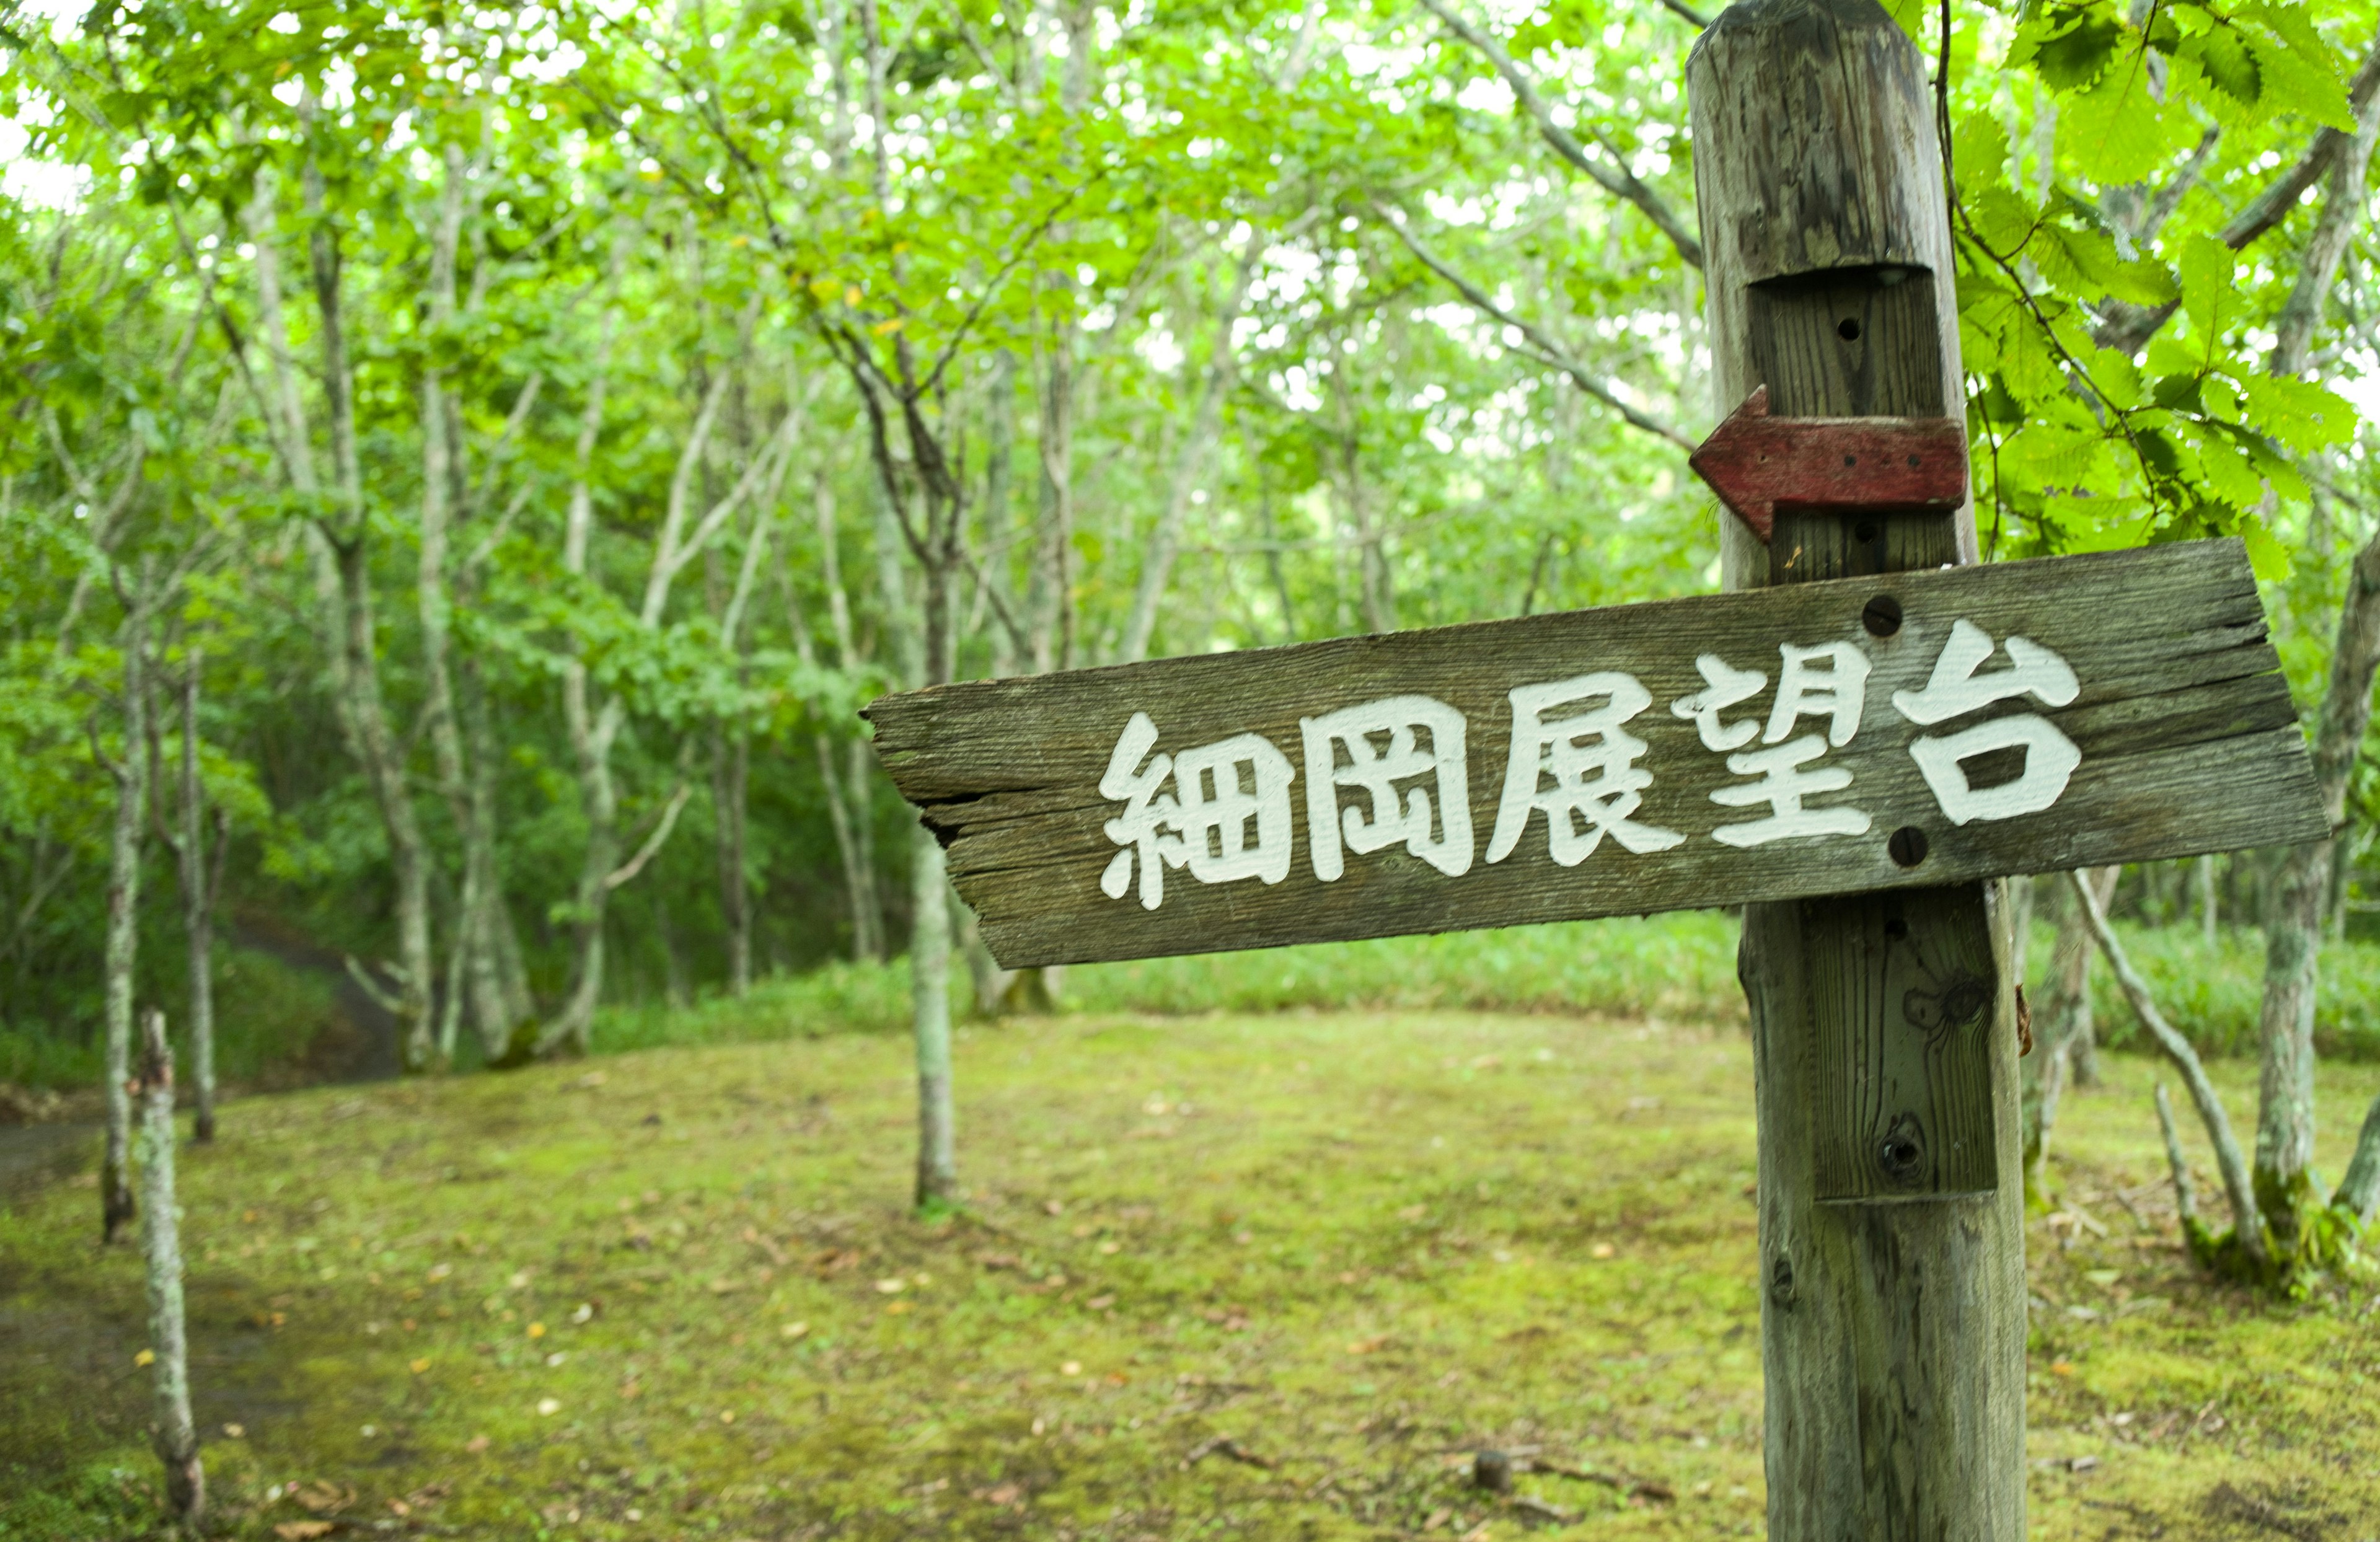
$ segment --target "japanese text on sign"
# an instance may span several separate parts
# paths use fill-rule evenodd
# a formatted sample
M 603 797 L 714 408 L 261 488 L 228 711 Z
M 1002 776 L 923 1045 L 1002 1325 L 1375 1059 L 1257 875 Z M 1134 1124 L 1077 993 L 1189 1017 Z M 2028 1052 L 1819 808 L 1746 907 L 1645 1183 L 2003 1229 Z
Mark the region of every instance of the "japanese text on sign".
M 1171 753 L 1159 749 L 1160 725 L 1135 710 L 1119 734 L 1099 792 L 1123 807 L 1102 826 L 1118 848 L 1100 876 L 1102 892 L 1118 901 L 1135 889 L 1143 908 L 1160 906 L 1169 868 L 1203 883 L 1281 882 L 1293 866 L 1293 788 L 1303 771 L 1310 865 L 1318 880 L 1339 880 L 1349 859 L 1398 846 L 1451 878 L 1472 870 L 1475 856 L 1464 715 L 1430 697 L 1400 694 L 1300 720 L 1301 766 L 1266 736 L 1249 732 Z M 1705 687 L 1667 704 L 1735 779 L 1708 794 L 1711 803 L 1752 816 L 1717 825 L 1708 838 L 1740 849 L 1782 840 L 1859 836 L 1872 829 L 1847 767 L 1826 762 L 1861 732 L 1872 663 L 1857 644 L 1840 641 L 1813 646 L 1779 645 L 1774 692 L 1764 720 L 1755 706 L 1771 676 L 1707 652 L 1694 661 Z M 1551 861 L 1574 868 L 1606 843 L 1637 857 L 1680 846 L 1690 836 L 1638 818 L 1655 774 L 1644 762 L 1648 746 L 1626 725 L 1654 706 L 1652 694 L 1632 674 L 1609 670 L 1517 686 L 1509 691 L 1510 747 L 1484 861 L 1505 861 L 1541 823 Z M 1915 737 L 1908 750 L 1945 818 L 1955 825 L 2010 819 L 2052 807 L 2082 758 L 2071 740 L 2039 712 L 2022 712 Z M 2004 666 L 1984 668 L 2002 648 L 1972 621 L 1957 620 L 1922 689 L 1893 691 L 1890 708 L 1908 722 L 1930 731 L 2003 701 L 2025 697 L 2052 709 L 2074 702 L 2080 684 L 2064 659 L 2020 636 L 2006 638 Z M 1978 788 L 1965 766 L 1979 756 L 2022 750 L 2022 772 Z

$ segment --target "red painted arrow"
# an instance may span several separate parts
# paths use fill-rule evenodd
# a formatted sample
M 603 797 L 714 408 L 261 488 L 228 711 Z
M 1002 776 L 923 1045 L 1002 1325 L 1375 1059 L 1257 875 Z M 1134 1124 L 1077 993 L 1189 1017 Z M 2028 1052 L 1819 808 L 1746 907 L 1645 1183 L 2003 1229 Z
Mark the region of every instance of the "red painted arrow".
M 1962 425 L 1949 419 L 1859 418 L 1771 418 L 1764 383 L 1692 454 L 1688 464 L 1766 544 L 1770 540 L 1779 506 L 1876 511 L 1907 511 L 1956 508 L 1966 497 L 1968 465 Z

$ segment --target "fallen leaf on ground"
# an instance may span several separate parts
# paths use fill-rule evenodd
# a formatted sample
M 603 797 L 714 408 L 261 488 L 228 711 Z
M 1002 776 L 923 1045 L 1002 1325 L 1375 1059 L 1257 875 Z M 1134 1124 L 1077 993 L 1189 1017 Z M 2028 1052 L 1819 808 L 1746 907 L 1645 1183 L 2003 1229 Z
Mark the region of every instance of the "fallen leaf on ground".
M 285 1542 L 308 1542 L 329 1535 L 334 1528 L 332 1523 L 318 1521 L 297 1521 L 279 1524 L 273 1527 L 274 1535 Z

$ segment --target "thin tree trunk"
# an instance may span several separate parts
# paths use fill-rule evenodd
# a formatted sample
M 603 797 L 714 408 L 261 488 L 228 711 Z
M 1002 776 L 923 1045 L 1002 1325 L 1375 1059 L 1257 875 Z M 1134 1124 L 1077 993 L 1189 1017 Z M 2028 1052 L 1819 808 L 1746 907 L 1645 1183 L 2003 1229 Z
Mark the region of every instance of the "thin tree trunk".
M 483 903 L 480 888 L 487 866 L 469 848 L 472 837 L 469 781 L 450 667 L 451 608 L 446 577 L 457 446 L 449 437 L 455 424 L 444 388 L 444 373 L 433 365 L 424 369 L 419 389 L 422 481 L 417 577 L 417 606 L 422 637 L 422 673 L 427 690 L 422 711 L 444 797 L 466 846 L 463 879 L 451 932 L 447 1002 L 432 1042 L 408 1047 L 408 1068 L 451 1065 L 462 1011 L 462 989 Z M 429 245 L 428 323 L 434 334 L 453 325 L 455 308 L 455 264 L 463 215 L 466 164 L 460 146 L 451 141 L 444 148 L 444 178 Z
M 430 989 L 432 974 L 425 846 L 406 782 L 402 752 L 387 721 L 373 619 L 370 541 L 356 443 L 352 376 L 345 346 L 340 251 L 335 227 L 324 210 L 324 186 L 319 164 L 310 157 L 303 167 L 302 185 L 310 225 L 310 248 L 338 507 L 324 533 L 334 552 L 344 615 L 344 682 L 355 744 L 382 815 L 395 885 L 399 989 L 396 1005 L 402 1056 L 408 1071 L 426 1068 L 434 1046 Z M 311 97 L 301 101 L 301 114 L 312 113 Z
M 2380 1097 L 2375 1097 L 2362 1123 L 2355 1150 L 2341 1184 L 2333 1197 L 2333 1205 L 2353 1216 L 2361 1225 L 2369 1226 L 2380 1213 Z
M 203 790 L 198 758 L 198 714 L 203 654 L 195 645 L 187 651 L 181 717 L 181 832 L 178 853 L 187 945 L 189 1002 L 189 1032 L 195 1106 L 194 1139 L 200 1143 L 211 1142 L 214 1135 L 215 1081 L 212 965 L 212 938 L 214 890 L 205 832 Z
M 386 719 L 379 677 L 368 546 L 359 523 L 353 534 L 333 538 L 346 623 L 346 673 L 350 689 L 350 714 L 356 725 L 366 774 L 382 815 L 395 882 L 398 951 L 396 1012 L 402 1058 L 407 1071 L 427 1070 L 435 1046 L 430 985 L 432 976 L 427 851 L 406 777 L 401 751 Z
M 604 959 L 604 878 L 616 863 L 616 797 L 609 770 L 609 738 L 616 727 L 616 713 L 608 707 L 601 712 L 591 704 L 589 671 L 575 647 L 562 665 L 562 691 L 565 728 L 579 784 L 582 815 L 587 824 L 586 844 L 571 912 L 573 966 L 570 990 L 552 1018 L 537 1035 L 532 1052 L 544 1056 L 565 1045 L 586 1043 L 601 988 Z M 617 311 L 607 312 L 574 453 L 575 473 L 565 517 L 563 568 L 575 577 L 586 576 L 592 527 L 591 459 L 602 421 Z M 516 1042 L 505 1058 L 519 1059 L 522 1051 Z
M 938 840 L 920 824 L 912 834 L 912 897 L 914 913 L 911 946 L 914 1031 L 920 1114 L 915 1202 L 921 1208 L 954 1205 L 961 1199 L 956 1174 L 950 1002 L 948 993 L 951 939 L 944 853 Z
M 2218 945 L 2220 937 L 2216 876 L 2216 859 L 2213 854 L 2198 857 L 2196 871 L 2200 915 L 2204 942 L 2210 952 Z
M 2049 986 L 2037 1012 L 2032 1076 L 2036 1082 L 2034 1114 L 2025 1145 L 2026 1185 L 2035 1196 L 2046 1193 L 2047 1156 L 2068 1082 L 2074 1077 L 2075 1050 L 2094 1037 L 2095 1026 L 2090 990 L 2090 966 L 2095 949 L 2087 917 L 2069 899 L 2053 948 Z M 2114 866 L 2084 872 L 2103 910 L 2112 899 L 2122 868 Z
M 142 843 L 147 819 L 147 653 L 152 574 L 144 564 L 131 610 L 123 625 L 123 753 L 111 768 L 118 787 L 112 835 L 107 929 L 104 948 L 105 1087 L 106 1130 L 102 1185 L 103 1239 L 112 1243 L 137 1211 L 128 1166 L 133 1109 L 130 1082 Z
M 856 901 L 868 914 L 868 957 L 880 960 L 890 957 L 890 941 L 884 914 L 884 893 L 876 844 L 876 762 L 870 743 L 856 737 L 845 744 L 846 773 L 844 782 L 844 792 L 852 823 L 859 888 Z
M 490 1060 L 501 1055 L 517 1027 L 535 1014 L 518 963 L 518 949 L 497 857 L 496 756 L 484 685 L 475 662 L 467 658 L 459 674 L 458 708 L 463 719 L 467 785 L 460 811 L 465 860 L 465 886 L 469 897 L 456 945 L 464 956 L 464 980 L 471 1015 L 484 1052 Z
M 2285 863 L 2273 918 L 2267 924 L 2266 985 L 2260 1026 L 2267 1040 L 2266 1082 L 2275 1085 L 2271 1100 L 2283 1110 L 2302 1111 L 2302 1141 L 2293 1125 L 2273 1142 L 2277 1160 L 2269 1162 L 2260 1124 L 2258 1179 L 2288 1192 L 2301 1188 L 2312 1153 L 2312 1038 L 2324 904 L 2338 843 L 2336 838 L 2293 848 Z M 2380 535 L 2359 552 L 2350 565 L 2326 691 L 2312 749 L 2316 777 L 2334 832 L 2343 830 L 2350 775 L 2371 718 L 2375 674 L 2380 674 Z M 2368 1220 L 2380 1201 L 2380 1099 L 2361 1129 L 2353 1159 L 2332 1203 Z M 2271 1052 L 2275 1038 L 2283 1039 L 2287 1053 L 2277 1058 Z
M 728 981 L 731 993 L 739 998 L 748 993 L 752 978 L 751 946 L 752 931 L 747 831 L 749 743 L 740 727 L 714 722 L 712 738 L 712 788 L 716 824 L 715 852 L 728 953 Z
M 880 961 L 883 956 L 881 915 L 868 862 L 861 850 L 860 831 L 865 822 L 865 813 L 849 807 L 856 799 L 847 796 L 835 760 L 833 743 L 828 735 L 820 733 L 813 737 L 832 828 L 842 864 L 853 929 L 853 952 L 856 959 Z
M 587 665 L 575 650 L 563 666 L 565 720 L 578 776 L 588 832 L 573 903 L 574 967 L 572 986 L 561 1007 L 536 1037 L 535 1053 L 545 1056 L 565 1047 L 584 1053 L 589 1047 L 593 1016 L 601 995 L 604 964 L 604 915 L 611 892 L 630 881 L 666 840 L 683 801 L 684 786 L 674 795 L 645 847 L 625 865 L 619 865 L 618 800 L 609 756 L 625 720 L 625 702 L 615 694 L 595 706 Z M 734 486 L 697 517 L 692 490 L 734 372 L 724 368 L 711 379 L 677 461 L 636 623 L 650 632 L 661 628 L 674 579 L 790 454 L 800 408 L 792 406 L 767 445 L 746 465 Z M 572 575 L 586 575 L 592 525 L 591 459 L 602 418 L 604 390 L 617 311 L 607 313 L 596 381 L 582 415 L 565 535 L 564 568 Z M 747 309 L 743 340 L 747 350 L 757 310 Z
M 167 1508 L 176 1522 L 194 1532 L 202 1521 L 205 1503 L 204 1477 L 190 1402 L 181 1248 L 176 1198 L 173 1063 L 163 1013 L 152 1009 L 143 1022 L 143 1051 L 139 1087 L 141 1105 L 141 1184 L 150 1349 L 153 1355 L 154 1407 L 153 1447 L 164 1466 Z
M 823 731 L 813 735 L 813 744 L 843 872 L 852 928 L 853 958 L 879 963 L 886 956 L 882 906 L 875 880 L 869 775 L 874 762 L 866 739 L 849 740 L 849 775 L 838 770 L 833 738 Z M 830 624 L 840 667 L 852 671 L 862 664 L 841 568 L 834 492 L 822 468 L 812 479 L 813 511 Z M 792 578 L 789 543 L 778 566 L 778 579 L 798 660 L 806 667 L 818 668 L 817 650 Z
M 1116 662 L 1132 662 L 1146 659 L 1194 494 L 1202 492 L 1208 459 L 1220 438 L 1223 401 L 1233 371 L 1232 331 L 1249 294 L 1265 243 L 1264 234 L 1252 228 L 1235 263 L 1231 289 L 1214 320 L 1214 336 L 1207 364 L 1201 372 L 1192 417 L 1169 475 L 1165 503 L 1144 547 L 1140 575 L 1120 638 Z
M 2345 827 L 2349 780 L 2371 715 L 2374 669 L 2380 667 L 2380 537 L 2374 538 L 2352 561 L 2313 752 L 2315 774 L 2333 837 L 2294 847 L 2286 854 L 2270 890 L 2265 912 L 2266 969 L 2260 1023 L 2262 1060 L 2255 1172 L 2256 1192 L 2283 1257 L 2300 1252 L 2302 1214 L 2319 1201 L 2311 1175 L 2315 1131 L 2313 1025 L 2318 977 L 2318 953 L 2325 925 L 2337 833 Z M 2277 378 L 2301 375 L 2341 260 L 2364 217 L 2366 173 L 2380 124 L 2380 97 L 2359 114 L 2358 132 L 2341 146 L 2331 172 L 2329 187 L 2278 324 L 2270 367 Z

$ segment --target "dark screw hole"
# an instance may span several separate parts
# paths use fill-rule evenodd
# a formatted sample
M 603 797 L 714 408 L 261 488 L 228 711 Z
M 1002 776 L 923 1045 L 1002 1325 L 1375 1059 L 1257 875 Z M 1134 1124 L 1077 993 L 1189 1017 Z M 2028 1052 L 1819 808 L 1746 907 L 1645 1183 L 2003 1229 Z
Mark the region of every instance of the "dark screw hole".
M 1888 921 L 1885 928 L 1886 934 L 1888 940 L 1895 941 L 1905 941 L 1909 934 L 1908 923 L 1903 919 L 1896 917 Z
M 1893 832 L 1888 842 L 1888 852 L 1893 861 L 1901 868 L 1912 868 L 1919 865 L 1925 859 L 1928 850 L 1928 840 L 1924 832 L 1912 826 L 1904 826 Z
M 1880 1154 L 1884 1165 L 1888 1171 L 1899 1174 L 1905 1173 L 1914 1169 L 1922 1158 L 1922 1148 L 1913 1141 L 1905 1136 L 1889 1137 L 1882 1144 Z
M 1877 540 L 1879 535 L 1879 528 L 1874 522 L 1862 522 L 1854 527 L 1853 532 L 1855 540 L 1862 545 L 1872 543 Z
M 1880 638 L 1894 636 L 1902 625 L 1903 613 L 1900 601 L 1892 595 L 1879 595 L 1871 599 L 1864 609 L 1862 618 L 1864 628 L 1871 635 Z
M 1857 319 L 1846 318 L 1840 322 L 1837 329 L 1839 335 L 1846 341 L 1855 341 L 1861 336 L 1861 326 Z

